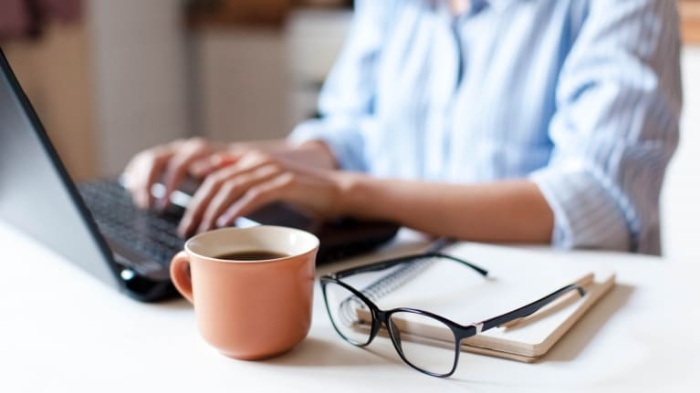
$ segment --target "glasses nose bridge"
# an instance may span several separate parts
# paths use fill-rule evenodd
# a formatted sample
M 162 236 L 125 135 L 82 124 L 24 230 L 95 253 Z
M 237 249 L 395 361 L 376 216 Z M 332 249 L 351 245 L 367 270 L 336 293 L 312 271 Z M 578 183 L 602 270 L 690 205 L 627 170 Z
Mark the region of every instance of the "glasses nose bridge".
M 376 306 L 370 305 L 370 311 L 372 318 L 372 323 L 369 340 L 368 339 L 367 345 L 369 345 L 374 339 L 377 336 L 382 324 L 386 325 L 388 329 L 386 312 L 379 309 Z
M 387 319 L 386 312 L 379 309 L 380 308 L 370 306 L 370 311 L 372 314 L 372 319 L 375 321 L 372 325 L 372 330 L 370 334 L 370 338 L 369 341 L 372 342 L 379 332 L 379 329 L 381 329 L 383 324 L 389 328 L 387 325 Z
M 380 329 L 382 324 L 386 327 L 387 333 L 395 349 L 403 360 L 403 352 L 401 348 L 397 342 L 397 338 L 390 325 L 390 321 L 391 311 L 383 311 L 376 307 L 374 307 L 372 312 L 376 322 L 373 327 L 371 335 L 370 342 L 375 338 L 378 333 Z M 407 362 L 409 365 L 411 364 Z

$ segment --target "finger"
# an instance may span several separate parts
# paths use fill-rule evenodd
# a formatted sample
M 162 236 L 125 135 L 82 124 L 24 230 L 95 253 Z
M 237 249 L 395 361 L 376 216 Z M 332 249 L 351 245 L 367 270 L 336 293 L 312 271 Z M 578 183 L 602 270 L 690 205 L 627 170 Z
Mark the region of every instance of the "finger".
M 229 175 L 230 170 L 222 170 L 207 177 L 195 193 L 189 204 L 181 221 L 178 230 L 179 234 L 184 237 L 189 236 L 195 232 L 209 203 L 214 197 Z
M 218 153 L 208 157 L 198 159 L 192 162 L 189 168 L 189 173 L 196 178 L 203 178 L 215 171 L 238 162 L 240 155 L 227 153 Z
M 163 173 L 163 180 L 165 188 L 165 192 L 160 202 L 160 207 L 164 208 L 167 206 L 170 196 L 178 187 L 188 172 L 188 168 L 191 163 L 210 153 L 210 149 L 205 142 L 198 140 L 192 140 L 183 144 L 168 162 Z
M 187 236 L 193 234 L 200 224 L 203 218 L 204 213 L 220 188 L 227 179 L 242 175 L 247 172 L 252 171 L 262 166 L 275 163 L 270 158 L 265 155 L 254 153 L 246 154 L 234 165 L 229 166 L 213 173 L 206 178 L 202 186 L 195 194 L 180 224 L 179 231 L 182 236 Z
M 150 151 L 139 154 L 127 167 L 126 174 L 127 181 L 126 186 L 131 193 L 135 204 L 139 207 L 145 209 L 153 207 L 153 197 L 151 193 L 151 188 L 156 179 L 171 156 L 170 152 L 162 148 L 157 148 Z
M 287 199 L 295 181 L 295 174 L 286 172 L 252 188 L 234 203 L 221 215 L 217 218 L 216 225 L 220 227 L 232 225 L 236 218 L 246 215 L 269 203 L 277 201 L 283 201 Z
M 216 220 L 221 214 L 250 189 L 270 180 L 281 174 L 281 168 L 274 164 L 268 164 L 255 169 L 235 174 L 226 181 L 219 190 L 217 194 L 212 200 L 206 210 L 198 230 L 200 232 L 212 229 L 216 227 Z

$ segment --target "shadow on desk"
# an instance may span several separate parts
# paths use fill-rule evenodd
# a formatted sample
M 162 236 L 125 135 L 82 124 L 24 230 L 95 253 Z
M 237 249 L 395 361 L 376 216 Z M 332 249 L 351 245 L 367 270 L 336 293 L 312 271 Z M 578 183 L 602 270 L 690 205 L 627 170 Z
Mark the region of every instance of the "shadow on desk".
M 193 308 L 192 304 L 182 297 L 177 297 L 175 298 L 166 300 L 161 302 L 155 303 L 144 303 L 148 307 L 154 307 L 154 308 L 178 311 L 189 310 L 187 311 L 193 312 Z
M 300 345 L 288 353 L 281 356 L 263 361 L 269 364 L 278 365 L 289 365 L 314 367 L 319 366 L 337 366 L 341 365 L 352 366 L 365 366 L 371 363 L 386 364 L 387 361 L 401 363 L 393 348 L 388 340 L 375 340 L 372 346 L 364 349 L 357 348 L 345 343 L 339 338 L 340 344 L 336 342 L 330 342 L 317 338 L 307 337 Z M 615 314 L 625 306 L 634 291 L 634 287 L 618 283 L 600 302 L 590 309 L 586 315 L 553 347 L 551 351 L 534 364 L 544 362 L 567 362 L 575 359 L 594 337 Z M 154 306 L 154 307 L 165 308 L 176 311 L 192 311 L 192 305 L 184 299 L 174 299 Z M 367 351 L 375 356 L 359 356 L 357 351 Z
M 601 299 L 598 304 L 591 308 L 585 316 L 575 325 L 571 329 L 539 362 L 549 362 L 556 361 L 563 362 L 570 361 L 577 357 L 580 353 L 591 341 L 595 335 L 611 318 L 616 312 L 623 308 L 630 298 L 634 290 L 634 287 L 618 283 L 612 290 L 612 291 Z
M 368 350 L 357 348 L 349 344 L 342 342 L 330 342 L 320 339 L 311 337 L 307 337 L 300 345 L 286 354 L 266 360 L 261 361 L 267 364 L 283 366 L 322 367 L 353 366 L 364 367 L 381 364 L 386 365 L 395 359 L 391 358 L 392 352 L 385 350 Z M 363 351 L 372 353 L 378 356 L 363 356 Z M 377 347 L 382 347 L 381 342 Z M 377 345 L 374 341 L 372 345 Z
M 312 367 L 358 366 L 363 367 L 374 364 L 383 364 L 402 363 L 392 346 L 389 340 L 374 340 L 371 346 L 361 349 L 342 342 L 339 337 L 336 343 L 313 337 L 308 337 L 299 346 L 288 353 L 281 356 L 263 361 L 268 364 L 283 366 L 291 365 L 295 366 Z M 635 287 L 619 283 L 597 304 L 553 347 L 551 351 L 536 363 L 545 362 L 568 362 L 573 360 L 590 344 L 594 337 L 629 300 Z

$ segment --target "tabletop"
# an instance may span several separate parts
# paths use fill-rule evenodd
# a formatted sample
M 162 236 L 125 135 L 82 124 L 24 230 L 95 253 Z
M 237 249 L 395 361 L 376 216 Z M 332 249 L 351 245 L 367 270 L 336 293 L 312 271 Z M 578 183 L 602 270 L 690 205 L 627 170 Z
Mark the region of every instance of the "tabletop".
M 675 260 L 629 254 L 578 251 L 566 253 L 566 263 L 607 264 L 617 272 L 617 286 L 582 318 L 542 360 L 532 364 L 463 353 L 457 370 L 452 378 L 433 378 L 406 367 L 386 340 L 376 340 L 365 350 L 346 344 L 335 332 L 324 310 L 320 289 L 316 283 L 312 326 L 308 337 L 289 353 L 265 361 L 242 361 L 225 358 L 207 345 L 198 335 L 192 305 L 181 299 L 152 304 L 138 303 L 99 282 L 53 252 L 0 222 L 0 243 L 4 278 L 0 287 L 0 392 L 128 392 L 152 391 L 167 392 L 298 391 L 308 392 L 412 391 L 655 391 L 668 388 L 674 391 L 696 391 L 700 385 L 700 340 L 697 332 L 700 320 L 697 261 Z M 318 274 L 360 261 L 356 260 L 318 268 Z M 407 243 L 399 241 L 380 253 L 400 252 Z

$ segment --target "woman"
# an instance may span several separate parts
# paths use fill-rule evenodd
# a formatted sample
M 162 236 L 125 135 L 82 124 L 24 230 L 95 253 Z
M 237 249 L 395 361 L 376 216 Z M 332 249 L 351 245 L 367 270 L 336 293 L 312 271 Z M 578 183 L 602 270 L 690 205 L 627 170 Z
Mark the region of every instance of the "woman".
M 319 98 L 321 118 L 301 123 L 285 141 L 219 145 L 200 139 L 178 141 L 142 152 L 131 161 L 125 171 L 136 203 L 145 208 L 157 206 L 146 190 L 162 174 L 169 190 L 174 190 L 187 173 L 204 179 L 180 225 L 182 236 L 232 223 L 234 219 L 264 204 L 283 199 L 324 217 L 343 216 L 390 220 L 427 233 L 477 241 L 548 243 L 561 248 L 598 248 L 660 254 L 659 197 L 665 170 L 677 144 L 681 102 L 678 19 L 675 2 L 660 0 L 607 1 L 603 0 L 413 0 L 357 1 L 354 22 L 348 41 Z

